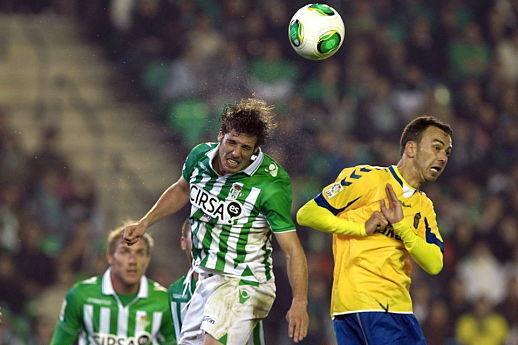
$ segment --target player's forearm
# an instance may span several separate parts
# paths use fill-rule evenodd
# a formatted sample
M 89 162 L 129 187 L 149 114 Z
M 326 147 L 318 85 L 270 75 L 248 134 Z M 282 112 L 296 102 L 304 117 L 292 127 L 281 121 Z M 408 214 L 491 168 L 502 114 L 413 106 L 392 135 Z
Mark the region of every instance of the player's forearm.
M 443 264 L 443 255 L 441 249 L 437 244 L 429 243 L 424 239 L 415 234 L 411 227 L 403 221 L 401 221 L 392 225 L 395 231 L 401 238 L 405 247 L 413 259 L 417 262 L 420 267 L 428 273 L 434 275 L 438 274 L 442 270 Z
M 287 272 L 291 288 L 292 288 L 293 300 L 294 303 L 301 303 L 305 305 L 307 304 L 308 287 L 308 274 L 306 257 L 300 243 L 298 245 L 294 246 L 290 251 L 286 253 L 287 267 Z
M 324 232 L 343 235 L 356 236 L 366 236 L 365 224 L 355 222 L 336 216 L 328 210 L 318 205 L 314 200 L 311 200 L 301 207 L 297 213 L 297 222 L 301 225 L 309 227 Z
M 176 212 L 186 205 L 189 200 L 189 190 L 187 182 L 181 179 L 172 185 L 162 194 L 158 200 L 142 219 L 139 221 L 143 223 L 148 227 L 165 217 Z

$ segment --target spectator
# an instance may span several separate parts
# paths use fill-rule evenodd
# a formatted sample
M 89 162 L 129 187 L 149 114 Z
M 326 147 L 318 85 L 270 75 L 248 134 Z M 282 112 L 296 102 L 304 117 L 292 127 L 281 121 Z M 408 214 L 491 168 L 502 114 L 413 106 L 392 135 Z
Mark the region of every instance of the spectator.
M 466 289 L 466 293 L 468 300 L 474 302 L 483 298 L 487 299 L 489 303 L 496 304 L 502 301 L 505 295 L 506 277 L 501 265 L 497 262 L 490 249 L 487 243 L 483 241 L 478 241 L 474 246 L 470 254 L 459 263 L 459 275 L 463 282 Z M 484 279 L 479 278 L 484 276 Z
M 481 296 L 475 303 L 472 311 L 460 317 L 456 325 L 456 340 L 462 345 L 503 345 L 509 332 L 507 323 L 502 315 L 493 310 L 492 303 L 487 299 Z

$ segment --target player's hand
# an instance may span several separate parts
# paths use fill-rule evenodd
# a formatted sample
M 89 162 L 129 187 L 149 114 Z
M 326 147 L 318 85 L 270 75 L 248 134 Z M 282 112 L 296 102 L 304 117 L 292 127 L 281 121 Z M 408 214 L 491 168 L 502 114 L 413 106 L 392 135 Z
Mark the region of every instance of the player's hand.
M 288 322 L 288 334 L 290 338 L 292 338 L 295 343 L 297 343 L 305 338 L 307 334 L 309 322 L 309 317 L 307 311 L 307 302 L 299 302 L 294 300 L 291 306 L 286 315 L 286 319 Z
M 403 211 L 401 202 L 398 199 L 390 184 L 386 184 L 386 192 L 388 200 L 388 206 L 385 205 L 385 201 L 381 199 L 380 203 L 381 211 L 390 224 L 394 224 L 397 223 L 403 219 Z
M 144 234 L 147 228 L 146 224 L 140 221 L 139 222 L 133 223 L 128 225 L 124 227 L 123 232 L 123 240 L 130 246 L 134 244 L 140 240 Z
M 378 211 L 376 211 L 372 213 L 371 217 L 367 220 L 365 224 L 365 228 L 367 235 L 373 234 L 375 231 L 379 231 L 384 229 L 388 224 L 388 220 L 385 217 L 382 212 Z

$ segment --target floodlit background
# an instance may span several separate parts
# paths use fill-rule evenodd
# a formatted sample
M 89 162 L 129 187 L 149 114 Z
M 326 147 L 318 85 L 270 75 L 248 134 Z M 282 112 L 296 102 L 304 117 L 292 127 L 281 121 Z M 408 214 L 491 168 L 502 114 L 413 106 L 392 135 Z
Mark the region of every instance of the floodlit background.
M 305 1 L 188 0 L 1 0 L 0 9 L 0 303 L 3 321 L 0 327 L 0 345 L 48 344 L 65 291 L 77 280 L 105 271 L 104 244 L 106 232 L 128 219 L 140 218 L 166 187 L 178 178 L 183 160 L 194 143 L 216 139 L 218 115 L 225 104 L 254 94 L 276 105 L 279 125 L 276 135 L 264 149 L 285 166 L 293 179 L 294 211 L 332 180 L 343 167 L 363 163 L 385 166 L 399 161 L 398 139 L 403 125 L 418 114 L 432 114 L 452 124 L 454 149 L 448 167 L 439 181 L 423 188 L 434 202 L 445 245 L 443 273 L 432 278 L 415 267 L 413 283 L 414 309 L 430 344 L 518 344 L 518 0 L 432 0 L 328 1 L 343 17 L 348 35 L 340 51 L 327 61 L 306 61 L 292 51 L 286 34 L 290 17 Z M 332 265 L 330 236 L 299 227 L 310 270 L 310 332 L 303 344 L 334 345 L 332 326 L 328 315 Z M 185 272 L 188 265 L 177 244 L 184 211 L 156 226 L 152 232 L 158 243 L 148 275 L 167 286 Z M 283 259 L 278 249 L 274 259 L 277 269 L 278 298 L 266 324 L 266 340 L 269 345 L 289 344 L 284 316 L 291 299 Z

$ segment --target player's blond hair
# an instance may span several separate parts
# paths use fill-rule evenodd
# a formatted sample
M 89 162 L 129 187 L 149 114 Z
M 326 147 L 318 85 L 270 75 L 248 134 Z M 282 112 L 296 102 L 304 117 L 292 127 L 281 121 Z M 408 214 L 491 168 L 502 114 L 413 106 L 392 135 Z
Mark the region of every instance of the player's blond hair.
M 134 221 L 127 221 L 121 226 L 109 232 L 107 240 L 107 245 L 108 243 L 107 249 L 109 254 L 114 254 L 118 244 L 123 241 L 123 230 L 125 226 L 134 223 Z M 152 249 L 154 245 L 154 241 L 152 237 L 146 232 L 142 237 L 146 245 L 147 249 L 147 255 L 150 255 Z

